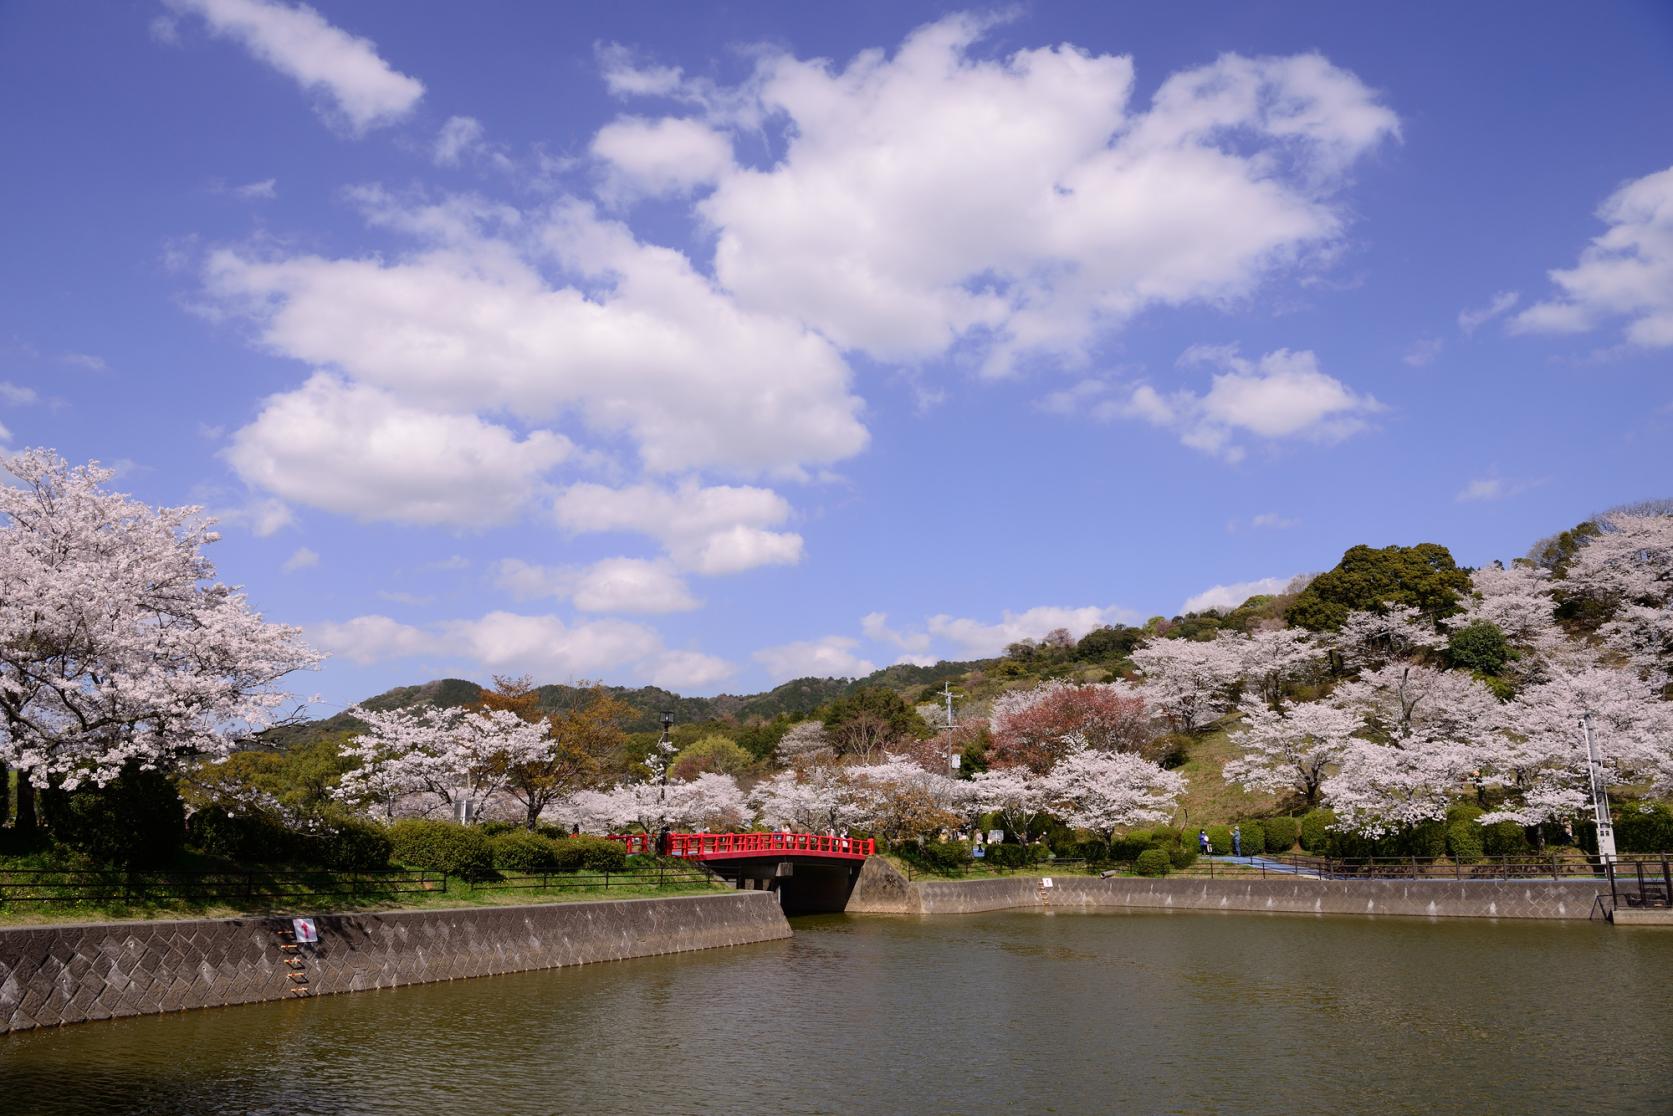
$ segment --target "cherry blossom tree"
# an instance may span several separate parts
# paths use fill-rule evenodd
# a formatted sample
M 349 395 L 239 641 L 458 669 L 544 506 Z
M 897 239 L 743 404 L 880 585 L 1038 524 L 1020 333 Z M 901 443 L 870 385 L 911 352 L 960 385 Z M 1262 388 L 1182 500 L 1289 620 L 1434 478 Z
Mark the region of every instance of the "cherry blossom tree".
M 863 824 L 873 814 L 875 793 L 872 787 L 853 778 L 852 769 L 829 764 L 810 764 L 798 770 L 783 771 L 757 784 L 750 793 L 749 801 L 756 809 L 762 823 L 772 828 L 807 832 L 844 831 Z
M 297 628 L 265 622 L 239 590 L 215 582 L 216 570 L 202 551 L 220 537 L 197 507 L 152 507 L 104 487 L 114 474 L 95 465 L 74 467 L 49 450 L 29 450 L 0 462 L 18 483 L 0 485 L 0 759 L 18 768 L 32 785 L 73 789 L 86 781 L 104 785 L 130 763 L 146 769 L 171 769 L 187 756 L 223 756 L 256 731 L 272 724 L 292 698 L 279 684 L 288 674 L 317 666 L 322 657 L 303 643 Z
M 665 817 L 672 826 L 707 832 L 714 831 L 726 832 L 740 828 L 752 814 L 745 795 L 735 778 L 728 774 L 705 772 L 690 780 L 669 783 L 667 787 L 669 803 Z
M 549 756 L 552 745 L 543 722 L 529 722 L 506 710 L 410 709 L 379 711 L 357 708 L 351 712 L 368 726 L 366 731 L 348 741 L 341 753 L 359 765 L 343 776 L 336 793 L 343 799 L 365 805 L 382 805 L 386 815 L 394 815 L 405 796 L 417 796 L 420 812 L 444 807 L 456 811 L 463 802 L 474 817 L 503 790 L 517 765 L 537 763 Z
M 1221 633 L 1212 641 L 1157 638 L 1132 652 L 1131 659 L 1144 676 L 1142 694 L 1152 709 L 1159 711 L 1178 732 L 1190 734 L 1233 708 L 1229 688 L 1238 678 L 1245 664 L 1241 637 L 1231 633 Z
M 1407 606 L 1389 606 L 1383 611 L 1358 611 L 1350 612 L 1331 642 L 1348 668 L 1376 667 L 1444 646 L 1446 638 L 1418 608 Z
M 1107 838 L 1116 828 L 1146 822 L 1160 822 L 1169 819 L 1185 786 L 1185 778 L 1137 755 L 1101 751 L 1082 746 L 1065 755 L 1043 780 L 1051 807 L 1068 825 L 1096 831 Z
M 1349 739 L 1339 759 L 1337 772 L 1324 781 L 1321 792 L 1336 814 L 1340 828 L 1373 837 L 1424 821 L 1444 817 L 1451 798 L 1476 781 L 1487 756 L 1498 743 L 1504 715 L 1499 703 L 1487 686 L 1461 671 L 1444 671 L 1408 662 L 1393 662 L 1339 686 L 1330 701 L 1359 720 L 1359 735 Z
M 1299 628 L 1271 628 L 1257 631 L 1233 645 L 1240 653 L 1238 672 L 1247 687 L 1252 688 L 1273 711 L 1281 710 L 1286 686 L 1316 671 L 1324 657 L 1324 649 L 1315 643 L 1311 633 Z
M 869 809 L 862 823 L 866 828 L 892 841 L 919 839 L 939 830 L 963 826 L 967 809 L 972 803 L 971 784 L 925 768 L 903 757 L 889 756 L 886 762 L 850 768 L 850 777 L 871 792 L 867 800 Z
M 831 760 L 835 754 L 834 746 L 822 722 L 815 720 L 807 720 L 792 724 L 780 740 L 776 751 L 780 763 L 785 766 L 796 766 L 809 762 L 821 762 Z
M 1292 792 L 1309 807 L 1318 805 L 1323 781 L 1345 752 L 1360 721 L 1354 713 L 1329 700 L 1300 703 L 1277 708 L 1262 698 L 1248 694 L 1241 705 L 1242 725 L 1230 738 L 1242 753 L 1225 764 L 1223 778 L 1246 789 L 1273 792 Z
M 1081 684 L 1052 679 L 1027 689 L 1007 692 L 994 701 L 989 720 L 991 740 L 987 754 L 995 766 L 1024 765 L 1042 773 L 1069 750 L 1069 738 L 1076 735 L 1086 746 L 1105 751 L 1141 752 L 1156 736 L 1143 695 L 1125 683 Z
M 1027 843 L 1035 824 L 1047 810 L 1050 803 L 1050 793 L 1044 777 L 1026 767 L 993 768 L 977 774 L 970 780 L 972 801 L 978 809 L 998 814 L 1006 830 L 1016 835 L 1023 843 Z

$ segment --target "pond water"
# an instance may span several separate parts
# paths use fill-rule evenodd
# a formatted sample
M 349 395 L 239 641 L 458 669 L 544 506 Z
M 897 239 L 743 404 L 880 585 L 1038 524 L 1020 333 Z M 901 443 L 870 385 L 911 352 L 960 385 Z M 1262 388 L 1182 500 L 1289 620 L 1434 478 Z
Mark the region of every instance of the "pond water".
M 642 1113 L 1184 1113 L 1673 1112 L 1673 932 L 1575 924 L 1142 913 L 1085 915 L 1015 912 L 929 919 L 823 916 L 795 920 L 795 939 L 748 947 L 386 991 L 107 1022 L 0 1037 L 0 1112 L 8 1113 Z

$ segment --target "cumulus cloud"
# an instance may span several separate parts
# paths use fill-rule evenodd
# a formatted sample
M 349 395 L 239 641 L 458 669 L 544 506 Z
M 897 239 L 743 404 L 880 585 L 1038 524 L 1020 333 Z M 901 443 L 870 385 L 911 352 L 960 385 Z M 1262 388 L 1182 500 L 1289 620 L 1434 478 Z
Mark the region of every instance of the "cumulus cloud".
M 328 373 L 316 373 L 298 390 L 269 397 L 255 421 L 236 433 L 224 455 L 244 481 L 286 500 L 366 520 L 481 527 L 508 521 L 517 514 L 548 470 L 571 455 L 568 439 L 540 430 L 520 438 L 508 428 L 468 415 L 438 413 L 405 405 L 390 392 L 345 381 Z
M 1251 597 L 1258 595 L 1276 595 L 1284 592 L 1294 579 L 1293 577 L 1271 577 L 1242 582 L 1213 586 L 1187 599 L 1181 606 L 1181 614 L 1219 610 L 1223 611 L 1236 608 Z
M 794 642 L 762 649 L 754 653 L 753 658 L 762 665 L 769 677 L 776 683 L 799 677 L 820 677 L 853 678 L 869 675 L 877 669 L 876 664 L 856 654 L 858 640 L 848 637 L 832 635 L 816 640 Z
M 1426 367 L 1438 357 L 1444 347 L 1444 342 L 1439 338 L 1423 338 L 1413 343 L 1402 357 L 1404 363 L 1412 367 Z
M 1398 131 L 1397 119 L 1358 78 L 1316 54 L 1254 58 L 1230 54 L 1166 78 L 1147 107 L 1132 105 L 1133 61 L 1064 44 L 984 59 L 974 50 L 994 20 L 955 14 L 913 32 L 892 54 L 868 49 L 843 66 L 768 51 L 738 96 L 755 104 L 759 119 L 782 128 L 785 153 L 771 168 L 726 170 L 697 210 L 716 231 L 715 272 L 745 304 L 810 322 L 840 345 L 886 360 L 922 360 L 966 342 L 981 350 L 988 373 L 1004 373 L 1031 352 L 1080 359 L 1099 333 L 1150 306 L 1221 302 L 1248 294 L 1267 276 L 1327 252 L 1341 237 L 1345 218 L 1331 199 L 1349 167 Z M 699 105 L 711 125 L 727 115 L 677 70 L 633 65 L 615 57 L 605 78 L 615 92 L 671 97 Z M 743 129 L 758 122 L 734 111 Z
M 1511 321 L 1511 332 L 1570 333 L 1589 330 L 1610 319 L 1626 319 L 1625 338 L 1629 344 L 1649 348 L 1673 347 L 1673 166 L 1626 184 L 1603 203 L 1596 215 L 1610 227 L 1585 248 L 1574 268 L 1552 270 L 1549 274 L 1561 294 L 1529 307 Z
M 932 642 L 928 632 L 903 632 L 890 627 L 887 622 L 887 614 L 883 612 L 873 612 L 865 615 L 861 620 L 862 630 L 868 639 L 881 643 L 890 644 L 913 656 L 923 657 Z
M 310 641 L 325 650 L 364 665 L 389 660 L 419 656 L 442 650 L 436 637 L 419 628 L 379 615 L 365 615 L 341 622 L 324 622 L 307 626 L 306 632 Z
M 1184 369 L 1206 365 L 1218 369 L 1205 393 L 1184 390 L 1164 392 L 1142 383 L 1122 393 L 1104 381 L 1089 381 L 1081 386 L 1074 406 L 1062 409 L 1083 411 L 1095 419 L 1135 418 L 1178 433 L 1183 444 L 1236 463 L 1247 454 L 1239 436 L 1251 436 L 1271 442 L 1292 439 L 1334 443 L 1366 428 L 1368 417 L 1382 410 L 1384 406 L 1369 395 L 1360 394 L 1321 370 L 1313 352 L 1279 349 L 1253 361 L 1243 358 L 1233 346 L 1196 346 L 1188 349 L 1178 362 Z
M 794 565 L 802 558 L 803 540 L 799 534 L 768 529 L 781 525 L 791 514 L 789 503 L 772 490 L 747 486 L 703 486 L 689 478 L 672 487 L 644 484 L 617 489 L 594 483 L 578 483 L 561 491 L 554 502 L 554 515 L 561 526 L 574 533 L 629 532 L 656 537 L 682 568 L 709 575 L 733 573 L 766 565 Z
M 1458 326 L 1465 334 L 1470 334 L 1487 322 L 1511 310 L 1518 303 L 1520 296 L 1518 291 L 1502 291 L 1497 293 L 1482 307 L 1462 310 L 1458 315 Z
M 310 548 L 304 546 L 296 549 L 281 566 L 282 572 L 289 573 L 317 566 L 320 560 L 319 554 Z
M 483 126 L 477 119 L 467 116 L 456 115 L 449 118 L 440 129 L 432 150 L 433 159 L 438 165 L 457 166 L 464 155 L 481 145 L 485 131 Z
M 929 618 L 927 626 L 930 633 L 953 643 L 963 658 L 989 657 L 1001 654 L 1009 644 L 1025 639 L 1037 639 L 1059 628 L 1068 630 L 1071 636 L 1078 639 L 1094 629 L 1111 624 L 1136 622 L 1140 617 L 1130 610 L 1114 606 L 1088 606 L 1078 607 L 1039 606 L 1017 613 L 1005 610 L 998 622 L 990 622 L 941 614 Z
M 680 194 L 714 182 L 733 165 L 731 138 L 697 121 L 680 118 L 646 119 L 628 116 L 608 124 L 595 135 L 590 150 L 608 169 L 607 189 L 612 193 L 656 195 Z
M 405 116 L 423 95 L 423 83 L 390 67 L 370 40 L 353 35 L 333 25 L 307 4 L 292 5 L 273 0 L 164 0 L 173 11 L 201 16 L 213 33 L 239 41 L 252 55 L 312 92 L 324 93 L 353 132 L 359 133 Z
M 695 651 L 671 650 L 664 652 L 641 664 L 641 670 L 653 685 L 676 691 L 700 691 L 711 690 L 735 674 L 737 666 L 722 658 Z
M 582 612 L 653 614 L 693 610 L 700 606 L 671 562 L 620 557 L 605 559 L 587 566 L 551 567 L 508 558 L 495 566 L 496 583 L 522 600 L 549 596 L 569 599 Z

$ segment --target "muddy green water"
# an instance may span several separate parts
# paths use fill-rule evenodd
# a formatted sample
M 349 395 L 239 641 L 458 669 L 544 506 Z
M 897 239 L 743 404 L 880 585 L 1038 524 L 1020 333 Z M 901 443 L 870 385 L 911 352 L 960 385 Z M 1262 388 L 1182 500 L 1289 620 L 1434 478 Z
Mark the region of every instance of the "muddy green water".
M 1673 932 L 1579 924 L 1324 919 L 1198 914 L 1048 914 L 1020 912 L 927 920 L 830 916 L 796 920 L 793 941 L 574 969 L 85 1025 L 0 1038 L 0 1113 L 620 1113 L 1210 1113 L 1673 1113 Z

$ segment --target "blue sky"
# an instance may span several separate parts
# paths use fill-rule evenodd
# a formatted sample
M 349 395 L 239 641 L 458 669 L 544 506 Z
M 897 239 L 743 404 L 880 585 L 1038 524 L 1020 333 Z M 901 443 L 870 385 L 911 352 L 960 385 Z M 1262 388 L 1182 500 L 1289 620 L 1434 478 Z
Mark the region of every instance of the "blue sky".
M 557 6 L 172 0 L 98 8 L 24 0 L 0 7 L 0 80 L 9 171 L 0 182 L 0 417 L 9 447 L 42 445 L 119 467 L 121 486 L 155 503 L 204 503 L 224 521 L 217 565 L 271 617 L 300 624 L 334 659 L 303 686 L 340 705 L 392 685 L 445 674 L 655 682 L 690 693 L 750 692 L 800 674 L 855 674 L 899 660 L 988 655 L 1018 637 L 1162 614 L 1331 566 L 1347 545 L 1441 541 L 1469 565 L 1505 557 L 1607 505 L 1669 494 L 1673 450 L 1673 12 L 1665 4 L 1404 6 L 1035 4 L 984 10 L 906 4 Z

